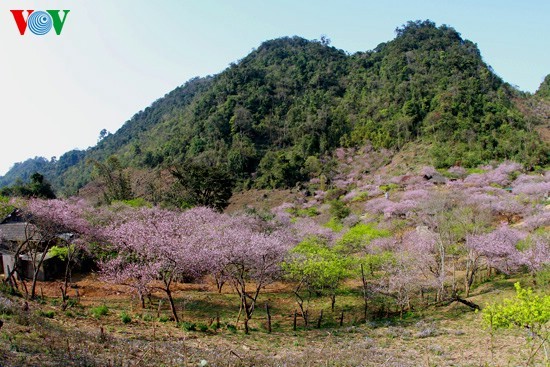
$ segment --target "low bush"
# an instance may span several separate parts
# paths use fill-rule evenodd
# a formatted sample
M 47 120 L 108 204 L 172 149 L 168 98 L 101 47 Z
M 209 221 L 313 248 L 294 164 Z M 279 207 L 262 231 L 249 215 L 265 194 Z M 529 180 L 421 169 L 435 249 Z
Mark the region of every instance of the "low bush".
M 90 308 L 90 313 L 96 318 L 101 318 L 99 317 L 106 316 L 109 312 L 109 310 L 107 306 L 106 305 L 102 305 L 100 306 L 95 307 L 91 309 Z
M 120 315 L 122 323 L 125 324 L 131 323 L 132 319 L 127 313 L 123 311 Z
M 186 331 L 195 331 L 196 329 L 196 324 L 191 322 L 185 321 L 180 323 L 181 328 Z

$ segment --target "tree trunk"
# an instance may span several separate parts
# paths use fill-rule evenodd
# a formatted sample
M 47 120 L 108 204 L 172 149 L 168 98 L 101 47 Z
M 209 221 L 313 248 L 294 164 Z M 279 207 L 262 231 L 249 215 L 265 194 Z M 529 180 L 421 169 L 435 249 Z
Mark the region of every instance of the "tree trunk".
M 138 291 L 139 298 L 140 300 L 142 310 L 143 309 L 145 309 L 145 298 L 142 292 L 140 291 Z
M 363 264 L 361 264 L 362 287 L 363 292 L 364 304 L 364 318 L 365 322 L 367 321 L 368 307 L 368 294 L 366 278 L 365 276 Z
M 64 278 L 63 291 L 63 297 L 62 302 L 66 301 L 68 298 L 67 293 L 69 281 L 71 280 L 71 266 L 70 266 L 72 259 L 71 261 L 71 256 L 67 256 L 67 262 L 65 270 Z
M 296 290 L 295 292 L 294 292 L 297 298 L 297 303 L 300 309 L 302 317 L 304 321 L 305 326 L 307 329 L 308 323 L 308 310 L 304 308 L 304 301 L 303 296 L 302 298 Z
M 223 280 L 221 275 L 214 275 L 216 286 L 218 293 L 220 294 L 222 293 L 222 289 L 225 283 Z
M 179 323 L 179 319 L 175 305 L 170 289 L 168 288 L 169 289 L 165 289 L 170 305 L 172 313 L 174 317 L 176 324 Z
M 465 296 L 468 297 L 469 297 L 470 287 L 471 282 L 470 279 L 473 279 L 474 275 L 471 271 L 471 265 L 469 259 L 466 264 L 465 286 Z
M 440 239 L 439 244 L 440 258 L 440 262 L 441 261 L 439 273 L 440 281 L 441 282 L 439 291 L 438 292 L 438 301 L 440 301 L 443 297 L 445 293 L 444 285 L 445 283 L 445 255 L 446 257 L 444 244 L 443 244 Z
M 46 246 L 46 247 L 42 253 L 38 262 L 38 264 L 35 264 L 35 260 L 34 256 L 31 256 L 31 260 L 33 261 L 33 277 L 31 289 L 31 299 L 35 299 L 36 290 L 36 286 L 38 274 L 46 256 L 48 251 L 49 251 L 49 246 Z
M 272 331 L 271 318 L 269 305 L 266 301 L 265 305 L 267 317 L 267 327 L 268 333 L 271 333 Z
M 14 276 L 14 274 L 16 274 L 15 270 L 15 266 L 14 269 L 10 271 L 10 269 L 9 264 L 7 267 L 8 275 L 6 280 L 13 289 L 18 289 L 18 286 Z
M 471 286 L 473 283 L 473 276 L 468 279 L 467 279 L 465 287 L 465 296 L 466 298 L 470 296 Z
M 478 305 L 472 302 L 461 298 L 457 296 L 455 297 L 455 301 L 459 302 L 475 310 L 481 310 L 481 307 Z

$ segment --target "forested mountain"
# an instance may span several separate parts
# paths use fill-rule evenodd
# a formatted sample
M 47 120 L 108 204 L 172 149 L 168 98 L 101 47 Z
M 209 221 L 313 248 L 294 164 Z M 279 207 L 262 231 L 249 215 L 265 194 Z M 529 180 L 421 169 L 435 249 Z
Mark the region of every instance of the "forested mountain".
M 115 133 L 105 136 L 96 146 L 85 151 L 71 151 L 54 161 L 37 158 L 17 165 L 0 181 L 0 185 L 11 184 L 20 176 L 23 180 L 35 171 L 40 171 L 59 190 L 72 194 L 90 181 L 94 162 L 102 162 L 115 154 L 122 165 L 142 170 L 174 169 L 190 162 L 225 167 L 243 187 L 290 187 L 307 177 L 308 158 L 328 155 L 337 147 L 363 146 L 368 142 L 374 147 L 398 151 L 409 144 L 424 144 L 432 163 L 439 168 L 455 165 L 474 166 L 492 160 L 512 159 L 531 167 L 549 163 L 548 147 L 514 101 L 533 97 L 521 93 L 502 81 L 482 59 L 479 49 L 470 41 L 462 39 L 458 32 L 445 25 L 438 27 L 431 21 L 411 22 L 396 30 L 396 38 L 369 51 L 350 55 L 329 45 L 329 40 L 310 41 L 297 37 L 286 37 L 265 42 L 247 56 L 215 76 L 192 79 L 138 113 Z M 548 98 L 548 76 L 536 96 Z

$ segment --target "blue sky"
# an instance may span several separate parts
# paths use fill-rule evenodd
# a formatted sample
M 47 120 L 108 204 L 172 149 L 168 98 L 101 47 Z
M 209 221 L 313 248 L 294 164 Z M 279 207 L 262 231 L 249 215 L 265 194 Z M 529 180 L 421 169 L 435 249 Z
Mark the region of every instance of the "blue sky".
M 377 44 L 393 39 L 395 28 L 410 20 L 427 19 L 452 26 L 465 38 L 477 43 L 486 62 L 506 81 L 525 91 L 534 92 L 550 69 L 550 1 L 472 0 L 381 1 L 355 0 L 328 1 L 294 0 L 247 1 L 243 0 L 158 0 L 154 1 L 106 0 L 1 0 L 0 5 L 0 85 L 1 109 L 0 175 L 14 163 L 35 156 L 53 157 L 75 148 L 84 149 L 95 144 L 102 128 L 114 132 L 135 113 L 192 77 L 219 73 L 231 63 L 245 56 L 265 40 L 283 36 L 297 35 L 310 39 L 319 39 L 323 34 L 332 40 L 332 45 L 351 53 L 373 49 Z M 44 36 L 20 36 L 11 13 L 10 9 L 71 9 L 62 33 L 57 37 L 53 31 Z

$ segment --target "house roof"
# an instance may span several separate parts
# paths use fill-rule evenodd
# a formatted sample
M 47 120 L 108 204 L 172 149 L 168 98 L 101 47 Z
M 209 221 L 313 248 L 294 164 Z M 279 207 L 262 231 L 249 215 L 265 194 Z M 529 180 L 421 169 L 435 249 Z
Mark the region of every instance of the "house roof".
M 39 239 L 39 234 L 35 225 L 29 223 L 22 214 L 19 209 L 16 209 L 0 222 L 0 243 L 11 242 L 23 242 L 29 239 Z
M 4 218 L 0 218 L 0 224 L 12 223 L 16 223 L 25 222 L 25 220 L 20 210 L 15 208 L 12 212 L 5 217 Z
M 27 224 L 25 223 L 5 223 L 0 225 L 0 234 L 1 238 L 5 241 L 16 242 L 24 242 L 27 238 L 26 230 Z
M 39 235 L 40 234 L 36 233 L 34 225 L 23 222 L 16 223 L 6 223 L 0 224 L 0 243 L 14 243 L 12 242 L 20 243 L 25 241 L 29 239 L 39 239 Z

